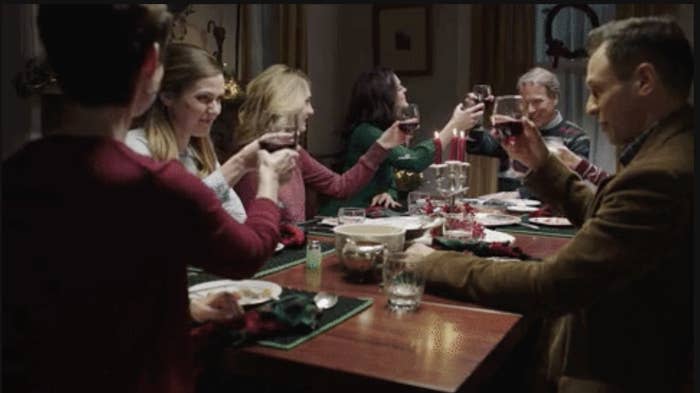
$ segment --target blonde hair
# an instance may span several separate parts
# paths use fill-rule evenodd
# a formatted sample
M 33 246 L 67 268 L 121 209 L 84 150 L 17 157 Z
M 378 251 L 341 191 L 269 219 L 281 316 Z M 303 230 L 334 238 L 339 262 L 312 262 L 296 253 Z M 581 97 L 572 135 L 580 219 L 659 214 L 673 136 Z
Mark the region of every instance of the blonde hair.
M 301 71 L 282 64 L 276 64 L 269 67 L 248 83 L 246 90 L 246 98 L 239 110 L 239 126 L 236 144 L 236 151 L 255 139 L 269 131 L 271 125 L 275 124 L 281 117 L 298 113 L 302 111 L 310 91 L 310 79 Z
M 222 74 L 223 70 L 214 57 L 201 48 L 188 44 L 177 43 L 169 45 L 166 50 L 164 61 L 164 73 L 161 85 L 161 94 L 169 94 L 176 97 L 198 80 Z M 153 158 L 160 161 L 178 159 L 179 153 L 174 129 L 168 114 L 168 109 L 158 98 L 146 116 L 144 129 L 150 151 Z M 199 177 L 204 177 L 215 171 L 218 162 L 211 139 L 208 135 L 204 137 L 191 136 L 189 144 L 193 149 Z

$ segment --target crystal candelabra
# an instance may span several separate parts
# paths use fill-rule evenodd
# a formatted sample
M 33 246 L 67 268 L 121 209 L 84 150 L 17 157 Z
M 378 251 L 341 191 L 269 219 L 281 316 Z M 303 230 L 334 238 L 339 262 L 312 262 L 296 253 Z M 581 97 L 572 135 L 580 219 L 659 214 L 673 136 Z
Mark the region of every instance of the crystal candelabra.
M 469 163 L 454 160 L 450 160 L 440 164 L 434 164 L 430 166 L 434 174 L 436 190 L 441 196 L 447 199 L 450 206 L 455 206 L 455 197 L 468 192 L 468 175 Z

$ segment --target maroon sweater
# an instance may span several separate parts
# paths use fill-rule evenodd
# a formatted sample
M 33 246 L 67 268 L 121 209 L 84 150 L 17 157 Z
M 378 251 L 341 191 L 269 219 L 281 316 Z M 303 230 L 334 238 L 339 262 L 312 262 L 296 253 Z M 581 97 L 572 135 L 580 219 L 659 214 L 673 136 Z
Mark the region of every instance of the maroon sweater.
M 2 220 L 3 382 L 15 391 L 128 392 L 189 392 L 193 390 L 191 348 L 188 338 L 189 315 L 185 264 L 198 266 L 218 275 L 236 278 L 250 277 L 272 253 L 279 238 L 279 210 L 271 200 L 258 199 L 249 206 L 247 223 L 240 224 L 231 219 L 213 193 L 175 161 L 159 163 L 135 153 L 121 143 L 108 138 L 53 136 L 30 144 L 2 165 Z

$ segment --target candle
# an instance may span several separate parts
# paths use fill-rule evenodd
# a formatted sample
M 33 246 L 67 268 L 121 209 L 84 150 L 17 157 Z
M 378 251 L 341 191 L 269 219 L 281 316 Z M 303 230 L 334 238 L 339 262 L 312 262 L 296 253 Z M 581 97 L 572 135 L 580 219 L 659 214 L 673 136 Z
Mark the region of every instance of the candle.
M 452 137 L 450 141 L 450 149 L 449 160 L 455 160 L 457 159 L 458 139 L 457 130 L 453 129 L 452 133 Z
M 465 161 L 466 155 L 466 140 L 465 133 L 464 131 L 460 131 L 459 137 L 458 142 L 459 140 L 458 147 L 458 156 L 457 160 L 460 161 Z
M 442 145 L 441 140 L 439 136 L 439 132 L 435 131 L 434 142 L 435 147 L 434 160 L 434 164 L 441 164 L 442 162 Z

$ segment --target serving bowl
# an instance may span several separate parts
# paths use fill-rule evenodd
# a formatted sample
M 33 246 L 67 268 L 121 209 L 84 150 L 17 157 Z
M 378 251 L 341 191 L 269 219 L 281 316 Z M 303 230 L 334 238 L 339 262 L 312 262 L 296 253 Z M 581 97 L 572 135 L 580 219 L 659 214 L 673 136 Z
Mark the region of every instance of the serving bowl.
M 339 260 L 349 274 L 361 276 L 373 271 L 380 265 L 384 251 L 389 252 L 403 251 L 405 240 L 405 229 L 389 225 L 363 224 L 345 224 L 334 227 L 335 239 L 335 247 Z

